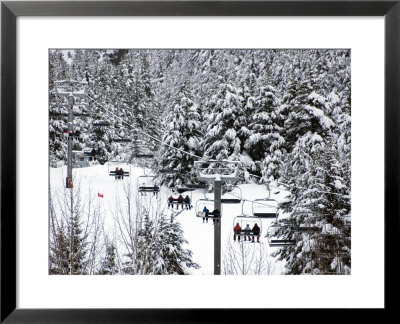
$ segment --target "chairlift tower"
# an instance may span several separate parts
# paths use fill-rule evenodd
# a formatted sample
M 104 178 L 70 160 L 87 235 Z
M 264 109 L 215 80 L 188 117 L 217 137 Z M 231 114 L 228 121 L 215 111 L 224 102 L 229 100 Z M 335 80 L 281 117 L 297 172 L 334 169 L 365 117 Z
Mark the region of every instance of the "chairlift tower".
M 74 136 L 70 136 L 73 134 L 73 106 L 75 101 L 75 97 L 87 97 L 87 83 L 78 81 L 66 80 L 61 81 L 55 81 L 56 94 L 67 98 L 69 107 L 68 114 L 68 141 L 67 164 L 67 169 L 66 188 L 73 188 L 72 175 L 72 147 Z
M 221 230 L 222 208 L 221 210 L 222 183 L 228 181 L 235 181 L 239 179 L 239 171 L 242 163 L 238 161 L 220 161 L 210 160 L 208 161 L 195 161 L 194 164 L 196 171 L 198 180 L 205 182 L 214 182 L 214 209 L 218 209 L 220 211 L 220 215 L 219 219 L 216 219 L 214 225 L 214 275 L 221 275 Z

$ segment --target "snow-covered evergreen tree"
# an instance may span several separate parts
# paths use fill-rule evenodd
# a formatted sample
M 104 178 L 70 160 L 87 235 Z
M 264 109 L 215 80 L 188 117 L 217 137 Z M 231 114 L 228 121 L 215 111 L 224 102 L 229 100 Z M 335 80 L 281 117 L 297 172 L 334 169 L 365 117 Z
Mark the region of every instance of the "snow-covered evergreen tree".
M 106 254 L 101 266 L 101 268 L 99 272 L 100 275 L 114 275 L 118 273 L 119 272 L 117 264 L 116 255 L 116 248 L 114 244 L 115 243 L 109 243 L 107 244 L 106 245 Z
M 207 129 L 205 134 L 204 143 L 205 150 L 204 155 L 206 159 L 227 160 L 238 160 L 241 152 L 242 143 L 238 137 L 238 132 L 241 128 L 239 121 L 241 116 L 243 115 L 243 98 L 238 94 L 238 90 L 233 86 L 225 82 L 221 76 L 220 80 L 220 84 L 216 94 L 212 96 L 210 103 L 209 112 L 205 121 L 207 124 Z
M 267 86 L 260 89 L 260 93 L 255 99 L 255 103 L 254 112 L 249 126 L 251 134 L 244 145 L 253 160 L 261 162 L 258 171 L 262 176 L 262 182 L 268 182 L 280 177 L 281 168 L 283 163 L 283 148 L 285 140 L 281 134 L 283 133 L 283 119 L 280 113 L 280 105 L 279 100 L 275 94 L 276 90 L 272 86 Z
M 84 207 L 81 203 L 79 185 L 72 189 L 64 189 L 62 197 L 55 202 L 54 195 L 50 190 L 50 195 L 53 195 L 49 201 L 50 215 L 50 231 L 51 235 L 50 248 L 50 268 L 49 272 L 52 274 L 86 274 L 86 265 L 88 261 L 87 257 L 88 247 L 87 233 L 83 229 L 83 225 L 82 216 Z
M 195 156 L 201 155 L 201 127 L 200 116 L 197 110 L 196 104 L 190 99 L 190 95 L 188 91 L 188 84 L 184 82 L 176 97 L 175 103 L 166 118 L 166 131 L 162 141 L 170 146 L 164 145 L 161 150 L 161 159 L 159 164 L 161 169 L 177 170 L 177 175 L 166 174 L 163 178 L 163 182 L 170 187 L 190 183 L 194 183 L 196 179 L 194 168 L 194 164 Z
M 157 252 L 154 264 L 154 274 L 162 275 L 169 274 L 183 275 L 188 273 L 190 268 L 198 269 L 199 265 L 192 261 L 192 252 L 184 247 L 187 242 L 184 238 L 182 229 L 180 223 L 172 217 L 169 222 L 164 214 L 163 216 L 162 214 L 157 231 L 155 248 Z

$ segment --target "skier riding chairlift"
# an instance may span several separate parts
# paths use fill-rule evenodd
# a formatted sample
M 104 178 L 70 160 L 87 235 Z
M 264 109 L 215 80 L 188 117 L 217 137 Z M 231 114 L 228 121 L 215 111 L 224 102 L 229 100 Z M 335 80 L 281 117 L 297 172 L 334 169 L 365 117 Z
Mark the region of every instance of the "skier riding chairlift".
M 190 199 L 188 195 L 186 195 L 185 199 L 184 197 L 184 201 L 186 209 L 186 210 L 190 210 L 191 208 L 191 203 Z
M 182 195 L 179 195 L 178 199 L 177 210 L 180 204 L 181 205 L 181 209 L 183 209 L 183 205 L 184 199 Z
M 236 241 L 236 236 L 238 237 L 238 241 L 239 243 L 240 239 L 241 228 L 239 224 L 238 222 L 234 228 L 234 241 Z
M 252 243 L 256 242 L 254 241 L 254 237 L 257 236 L 257 242 L 259 242 L 260 234 L 259 236 L 260 232 L 260 228 L 257 224 L 256 222 L 252 229 L 253 234 L 252 239 Z
M 219 216 L 220 218 L 220 213 L 219 209 L 214 209 L 211 214 L 213 215 L 213 225 L 218 222 Z
M 248 223 L 244 229 L 244 234 L 245 234 L 244 238 L 245 242 L 247 237 L 250 242 L 251 240 L 250 236 L 251 232 L 251 229 Z
M 205 206 L 204 205 L 203 211 L 204 215 L 203 220 L 203 224 L 204 222 L 205 220 L 208 224 L 208 217 L 209 211 L 207 207 Z

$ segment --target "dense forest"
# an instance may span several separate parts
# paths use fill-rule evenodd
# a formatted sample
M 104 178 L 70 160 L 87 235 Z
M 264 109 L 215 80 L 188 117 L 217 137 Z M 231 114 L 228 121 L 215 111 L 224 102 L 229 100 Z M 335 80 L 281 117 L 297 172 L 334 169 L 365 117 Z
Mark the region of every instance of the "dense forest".
M 255 182 L 286 189 L 290 194 L 280 206 L 280 212 L 291 215 L 282 222 L 304 229 L 300 234 L 291 232 L 291 226 L 283 227 L 288 236 L 300 235 L 304 238 L 297 244 L 276 251 L 276 257 L 285 260 L 288 274 L 324 273 L 350 273 L 351 265 L 350 195 L 351 185 L 351 52 L 345 49 L 307 50 L 240 50 L 236 49 L 172 50 L 113 50 L 92 49 L 88 50 L 49 50 L 49 167 L 56 167 L 66 160 L 67 145 L 62 133 L 67 127 L 65 115 L 69 109 L 62 97 L 57 96 L 54 81 L 71 79 L 88 82 L 88 99 L 77 99 L 74 108 L 74 127 L 81 135 L 74 145 L 75 150 L 94 149 L 101 163 L 115 160 L 136 163 L 135 155 L 153 153 L 156 157 L 150 166 L 157 175 L 159 169 L 175 169 L 178 173 L 173 176 L 166 174 L 159 175 L 161 183 L 166 186 L 197 183 L 193 164 L 196 159 L 241 161 L 243 166 L 241 183 Z M 332 240 L 313 230 L 331 224 L 341 234 L 342 240 Z M 110 243 L 104 253 L 111 255 L 116 247 Z M 324 249 L 333 252 L 323 254 Z

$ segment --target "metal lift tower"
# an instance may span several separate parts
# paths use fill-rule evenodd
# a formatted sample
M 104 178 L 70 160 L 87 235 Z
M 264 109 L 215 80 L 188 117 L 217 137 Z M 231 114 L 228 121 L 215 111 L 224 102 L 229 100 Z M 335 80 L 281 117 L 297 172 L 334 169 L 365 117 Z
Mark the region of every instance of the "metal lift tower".
M 221 201 L 222 182 L 229 181 L 235 181 L 239 179 L 239 171 L 241 167 L 241 162 L 237 161 L 217 161 L 212 160 L 208 161 L 195 161 L 194 163 L 196 170 L 198 180 L 205 182 L 214 182 L 214 209 L 218 209 L 221 213 L 219 219 L 215 219 L 214 230 L 214 275 L 221 275 L 221 222 L 222 218 Z
M 73 106 L 75 101 L 75 97 L 87 97 L 87 83 L 83 82 L 67 80 L 61 81 L 55 81 L 55 86 L 57 94 L 64 97 L 67 97 L 68 101 L 69 108 L 68 113 L 68 141 L 67 164 L 67 169 L 66 188 L 73 188 L 72 173 L 72 146 L 74 137 L 73 122 Z

